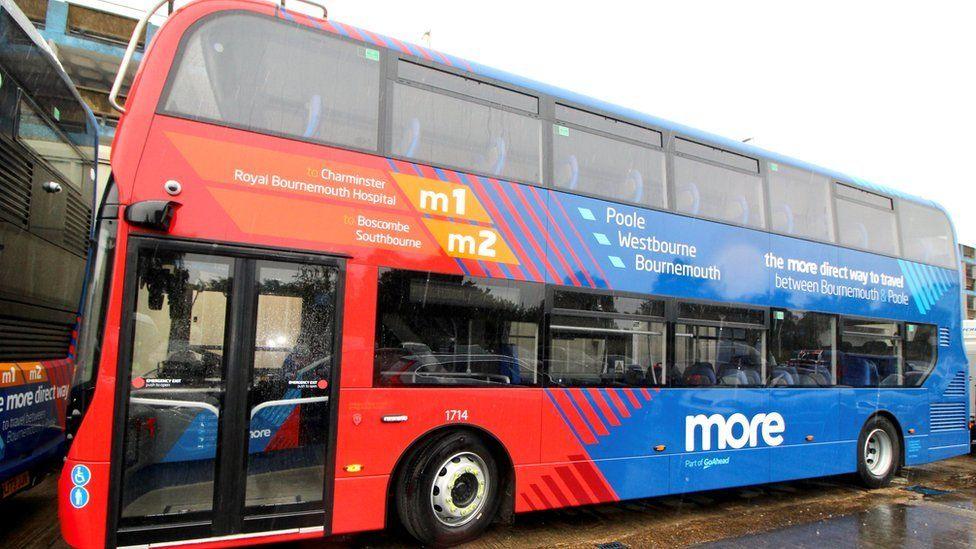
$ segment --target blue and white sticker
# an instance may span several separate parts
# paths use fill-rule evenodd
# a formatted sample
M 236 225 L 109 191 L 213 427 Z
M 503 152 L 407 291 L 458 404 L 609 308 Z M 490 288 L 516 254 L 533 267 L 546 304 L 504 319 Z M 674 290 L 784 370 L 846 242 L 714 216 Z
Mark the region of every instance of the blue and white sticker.
M 89 503 L 90 497 L 89 492 L 82 486 L 74 486 L 69 493 L 69 500 L 72 506 L 76 509 L 84 508 Z
M 91 472 L 87 466 L 78 464 L 74 466 L 71 471 L 71 479 L 73 484 L 77 487 L 84 487 L 91 481 Z

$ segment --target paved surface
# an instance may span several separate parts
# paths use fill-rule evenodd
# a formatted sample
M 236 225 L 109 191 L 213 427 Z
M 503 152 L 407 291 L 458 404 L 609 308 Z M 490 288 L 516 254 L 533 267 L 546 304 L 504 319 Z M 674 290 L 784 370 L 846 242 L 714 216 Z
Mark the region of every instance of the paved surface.
M 916 547 L 953 548 L 976 548 L 976 458 L 966 456 L 905 471 L 890 488 L 874 491 L 864 490 L 842 477 L 700 493 L 678 497 L 656 498 L 624 503 L 519 515 L 513 525 L 497 525 L 469 548 L 559 547 L 590 548 L 615 542 L 627 547 L 655 547 L 696 546 L 709 549 L 798 547 L 814 549 Z M 50 477 L 39 486 L 0 505 L 0 547 L 49 548 L 66 546 L 59 538 L 54 497 L 56 478 Z M 409 546 L 408 540 L 387 533 L 370 533 L 325 543 L 321 541 L 269 546 L 275 549 L 305 549 L 313 547 L 365 547 L 388 548 Z

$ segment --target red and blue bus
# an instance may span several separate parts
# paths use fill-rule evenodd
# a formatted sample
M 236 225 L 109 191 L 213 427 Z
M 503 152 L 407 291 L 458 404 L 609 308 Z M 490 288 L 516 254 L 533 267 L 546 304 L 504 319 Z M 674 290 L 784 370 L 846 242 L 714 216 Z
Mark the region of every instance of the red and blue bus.
M 84 371 L 74 372 L 75 328 L 84 285 L 95 191 L 95 165 L 97 157 L 97 126 L 93 116 L 46 42 L 12 0 L 0 0 L 0 499 L 33 485 L 49 471 L 57 471 L 66 450 L 71 430 L 77 426 L 90 376 Z
M 113 146 L 111 196 L 98 214 L 100 285 L 106 306 L 87 316 L 82 348 L 101 345 L 95 393 L 61 477 L 59 501 L 63 535 L 72 546 L 237 546 L 375 530 L 397 523 L 424 545 L 445 546 L 472 539 L 497 518 L 539 510 L 839 474 L 855 474 L 869 487 L 885 486 L 900 469 L 968 452 L 967 365 L 963 350 L 955 237 L 944 210 L 927 200 L 358 28 L 255 0 L 213 0 L 192 3 L 176 11 L 154 36 L 135 78 Z

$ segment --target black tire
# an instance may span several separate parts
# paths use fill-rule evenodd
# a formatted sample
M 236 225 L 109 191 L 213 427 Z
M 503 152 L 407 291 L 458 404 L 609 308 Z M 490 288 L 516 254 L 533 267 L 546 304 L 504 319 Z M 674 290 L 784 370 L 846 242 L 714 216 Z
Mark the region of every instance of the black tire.
M 493 455 L 478 437 L 468 432 L 454 431 L 434 438 L 416 450 L 397 478 L 395 501 L 398 518 L 408 533 L 423 545 L 434 547 L 447 547 L 469 541 L 480 535 L 492 522 L 497 512 L 499 501 L 499 471 Z M 457 519 L 460 523 L 456 525 L 445 523 L 434 508 L 435 481 L 441 486 L 446 482 L 455 488 L 449 492 L 466 501 L 471 489 L 476 490 L 469 503 L 452 507 L 456 513 L 469 513 Z M 460 471 L 460 477 L 452 475 L 457 481 L 445 481 L 447 469 L 449 465 L 455 472 Z M 468 468 L 481 471 L 481 477 L 464 471 Z M 453 511 L 437 506 L 443 514 L 451 515 Z
M 868 420 L 862 428 L 858 439 L 857 452 L 857 474 L 861 483 L 871 489 L 881 488 L 889 485 L 891 481 L 897 473 L 901 463 L 901 442 L 896 428 L 890 420 L 882 416 L 875 416 Z

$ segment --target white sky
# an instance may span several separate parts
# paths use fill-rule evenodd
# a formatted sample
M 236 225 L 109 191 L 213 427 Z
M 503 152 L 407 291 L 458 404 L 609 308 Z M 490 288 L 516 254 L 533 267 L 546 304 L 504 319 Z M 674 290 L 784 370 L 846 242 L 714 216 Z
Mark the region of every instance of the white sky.
M 940 202 L 951 212 L 961 242 L 976 243 L 976 104 L 976 2 L 775 1 L 743 0 L 738 2 L 689 0 L 650 1 L 544 2 L 497 0 L 491 2 L 429 1 L 324 0 L 332 19 L 419 44 L 424 31 L 431 30 L 433 48 L 734 139 L 751 138 L 754 145 Z M 116 4 L 149 6 L 148 0 L 110 0 Z M 288 0 L 288 7 L 299 8 L 299 0 Z M 103 0 L 86 0 L 86 4 L 104 4 Z

